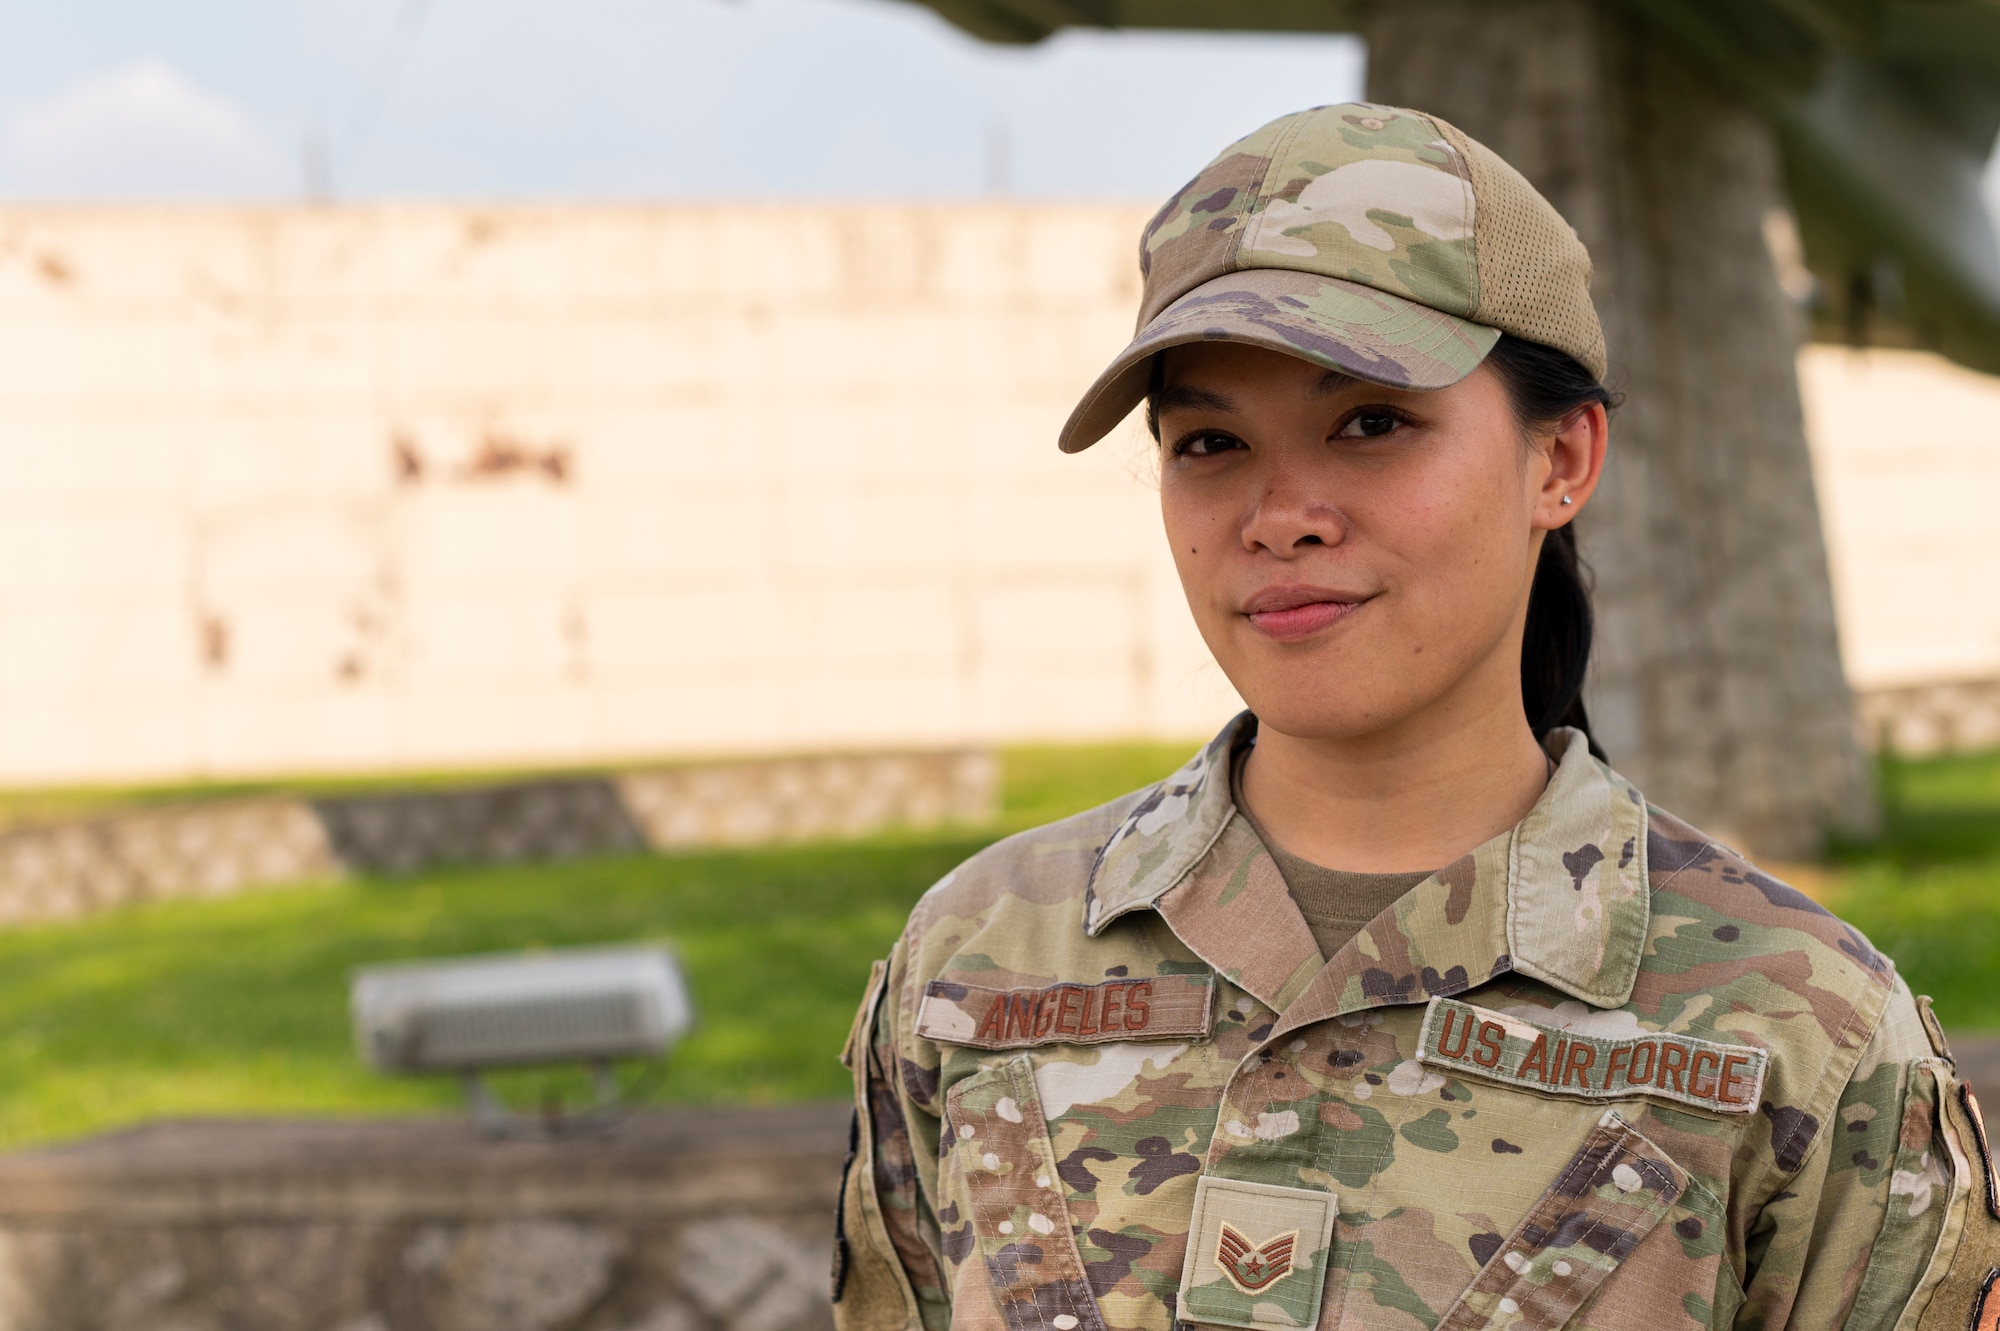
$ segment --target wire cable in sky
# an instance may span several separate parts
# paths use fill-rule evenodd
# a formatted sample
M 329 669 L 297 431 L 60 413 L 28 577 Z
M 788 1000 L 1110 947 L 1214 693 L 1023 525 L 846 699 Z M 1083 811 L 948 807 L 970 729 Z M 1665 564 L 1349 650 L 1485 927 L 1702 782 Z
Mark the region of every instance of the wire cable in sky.
M 405 0 L 388 40 L 365 84 L 341 140 L 338 165 L 343 176 L 352 181 L 384 106 L 407 61 L 408 56 L 436 0 Z

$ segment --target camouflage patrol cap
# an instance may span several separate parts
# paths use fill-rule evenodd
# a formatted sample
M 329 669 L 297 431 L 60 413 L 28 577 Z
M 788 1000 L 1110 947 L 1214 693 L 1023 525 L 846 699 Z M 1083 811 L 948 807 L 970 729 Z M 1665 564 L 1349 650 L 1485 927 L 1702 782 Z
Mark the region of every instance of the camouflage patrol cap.
M 1564 351 L 1601 380 L 1607 371 L 1603 334 L 1589 295 L 1591 261 L 1580 240 L 1551 205 L 1513 167 L 1451 125 L 1419 111 L 1349 102 L 1282 116 L 1231 146 L 1169 200 L 1147 226 L 1140 245 L 1144 289 L 1137 336 L 1083 396 L 1060 434 L 1062 451 L 1079 452 L 1107 434 L 1145 395 L 1152 357 L 1168 347 L 1209 340 L 1236 341 L 1281 351 L 1373 382 L 1418 389 L 1444 388 L 1474 371 L 1503 332 Z

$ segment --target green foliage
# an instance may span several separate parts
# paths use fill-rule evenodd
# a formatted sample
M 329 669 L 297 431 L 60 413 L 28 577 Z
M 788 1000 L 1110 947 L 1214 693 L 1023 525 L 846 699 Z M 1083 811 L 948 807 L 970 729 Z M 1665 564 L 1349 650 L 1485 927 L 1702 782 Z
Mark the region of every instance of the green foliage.
M 1877 842 L 1837 849 L 1837 857 L 1851 863 L 1890 863 L 1901 869 L 1991 861 L 2000 857 L 2000 752 L 1910 761 L 1890 753 L 1880 760 L 1878 785 L 1884 810 L 1884 834 Z
M 1885 829 L 1877 841 L 1838 847 L 1834 857 L 1840 869 L 1826 904 L 1868 935 L 1874 944 L 1892 957 L 1914 991 L 1933 995 L 1940 1018 L 1950 1030 L 2000 1031 L 2000 752 L 1912 761 L 1889 755 L 1879 765 Z
M 162 1115 L 403 1112 L 455 1105 L 458 1090 L 444 1079 L 386 1079 L 363 1068 L 350 1047 L 345 1005 L 349 968 L 390 959 L 651 939 L 668 941 L 685 961 L 700 1005 L 700 1028 L 676 1053 L 658 1092 L 671 1101 L 767 1101 L 844 1096 L 847 1076 L 835 1060 L 871 960 L 885 953 L 917 895 L 993 835 L 1085 809 L 1165 774 L 1192 752 L 1191 744 L 1019 749 L 1006 753 L 1006 792 L 1000 828 L 785 849 L 606 859 L 566 865 L 433 872 L 401 880 L 334 884 L 126 909 L 85 921 L 0 931 L 0 1146 L 70 1137 Z M 1955 1029 L 2000 1029 L 2000 755 L 1898 765 L 1885 838 L 1841 851 L 1828 901 L 1891 954 Z M 515 1074 L 502 1087 L 519 1101 L 580 1091 L 573 1075 Z

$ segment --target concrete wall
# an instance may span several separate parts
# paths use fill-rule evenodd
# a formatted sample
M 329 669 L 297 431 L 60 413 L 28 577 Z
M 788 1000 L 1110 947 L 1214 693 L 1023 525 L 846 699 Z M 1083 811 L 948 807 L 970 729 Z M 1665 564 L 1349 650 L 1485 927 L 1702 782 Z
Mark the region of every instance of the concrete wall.
M 554 1142 L 484 1141 L 466 1119 L 160 1123 L 64 1147 L 0 1158 L 0 1331 L 832 1331 L 828 1289 L 834 1199 L 847 1142 L 848 1109 L 840 1105 L 637 1114 L 606 1133 Z
M 296 771 L 593 762 L 651 756 L 1205 733 L 1236 705 L 1188 622 L 1160 537 L 1137 427 L 1077 459 L 1058 456 L 1051 441 L 1075 394 L 1127 335 L 1136 297 L 1136 206 L 776 204 L 770 206 L 0 210 L 0 783 L 94 782 Z M 2000 623 L 1980 509 L 1997 497 L 1989 384 L 1908 358 L 1812 353 L 1807 360 L 1851 661 L 1861 683 L 2000 673 Z M 1880 512 L 1885 481 L 1950 500 Z M 1923 584 L 1880 575 L 1884 543 Z

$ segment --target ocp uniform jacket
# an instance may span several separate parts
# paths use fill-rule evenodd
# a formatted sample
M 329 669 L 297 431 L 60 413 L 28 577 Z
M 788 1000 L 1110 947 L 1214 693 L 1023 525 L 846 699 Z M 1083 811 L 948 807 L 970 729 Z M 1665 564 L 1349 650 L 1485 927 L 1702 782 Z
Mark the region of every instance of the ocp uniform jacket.
M 2000 1331 L 2000 1198 L 1982 1124 L 1935 1021 L 1858 931 L 1644 800 L 1569 730 L 1550 737 L 1555 775 L 1526 819 L 1407 893 L 1330 959 L 1323 958 L 1266 849 L 1230 800 L 1229 758 L 1255 731 L 1246 714 L 1169 779 L 1092 812 L 1003 841 L 962 865 L 923 897 L 888 962 L 878 965 L 846 1052 L 858 1095 L 855 1147 L 843 1189 L 833 1287 L 840 1331 L 1170 1331 L 1178 1323 L 1243 1328 L 1685 1328 L 1738 1326 Z

